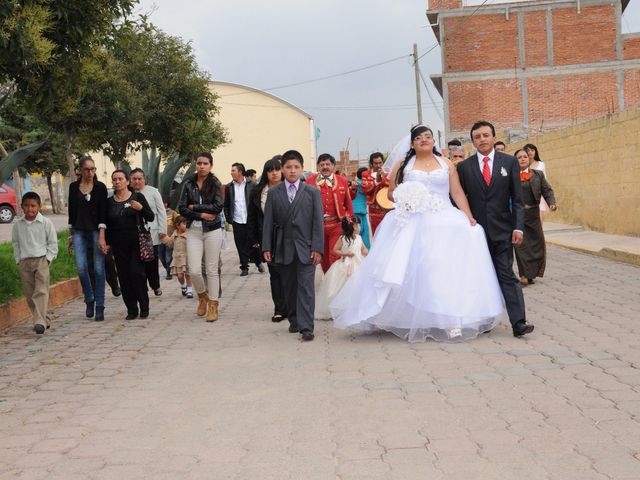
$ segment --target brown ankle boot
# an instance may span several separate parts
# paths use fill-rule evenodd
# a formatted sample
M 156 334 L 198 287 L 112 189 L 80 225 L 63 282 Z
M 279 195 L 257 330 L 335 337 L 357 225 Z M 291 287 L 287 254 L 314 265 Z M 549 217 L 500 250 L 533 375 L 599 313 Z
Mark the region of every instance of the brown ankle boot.
M 218 307 L 219 303 L 218 300 L 209 300 L 208 303 L 208 311 L 206 319 L 207 322 L 213 322 L 217 320 L 218 318 Z
M 204 316 L 207 312 L 207 304 L 209 301 L 208 293 L 205 291 L 206 292 L 198 293 L 199 304 L 198 302 L 197 312 L 196 312 L 198 316 Z

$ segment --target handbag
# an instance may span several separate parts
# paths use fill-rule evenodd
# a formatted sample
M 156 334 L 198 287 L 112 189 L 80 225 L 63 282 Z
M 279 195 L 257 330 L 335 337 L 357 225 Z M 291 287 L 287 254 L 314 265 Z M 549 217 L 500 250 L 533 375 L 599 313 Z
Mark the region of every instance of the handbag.
M 144 262 L 150 262 L 154 260 L 155 256 L 155 252 L 151 233 L 145 220 L 137 213 L 138 220 L 137 224 L 138 232 L 139 254 L 139 259 Z

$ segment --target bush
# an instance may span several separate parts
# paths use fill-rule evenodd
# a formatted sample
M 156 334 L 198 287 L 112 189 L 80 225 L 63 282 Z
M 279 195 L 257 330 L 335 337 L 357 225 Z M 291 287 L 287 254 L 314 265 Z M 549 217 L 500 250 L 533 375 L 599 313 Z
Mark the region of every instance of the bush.
M 2 304 L 19 297 L 23 296 L 22 286 L 19 274 L 18 266 L 15 262 L 13 254 L 13 248 L 11 242 L 0 243 L 0 273 L 0 304 Z M 51 263 L 50 270 L 50 284 L 52 285 L 58 281 L 76 277 L 77 273 L 74 256 L 69 254 L 67 250 L 67 238 L 68 232 L 66 230 L 58 232 L 58 240 L 59 250 L 57 258 Z

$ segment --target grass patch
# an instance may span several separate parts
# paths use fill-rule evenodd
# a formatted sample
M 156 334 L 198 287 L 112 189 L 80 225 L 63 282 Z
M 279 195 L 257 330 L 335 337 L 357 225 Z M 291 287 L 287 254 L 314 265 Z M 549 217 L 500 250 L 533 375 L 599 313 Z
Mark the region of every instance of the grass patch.
M 0 243 L 0 304 L 2 304 L 19 297 L 23 296 L 22 284 L 20 279 L 18 266 L 15 262 L 13 254 L 13 248 L 11 242 Z M 52 285 L 58 281 L 76 277 L 77 273 L 74 256 L 69 254 L 67 248 L 67 230 L 57 232 L 59 249 L 58 255 L 54 261 L 50 264 L 50 284 Z

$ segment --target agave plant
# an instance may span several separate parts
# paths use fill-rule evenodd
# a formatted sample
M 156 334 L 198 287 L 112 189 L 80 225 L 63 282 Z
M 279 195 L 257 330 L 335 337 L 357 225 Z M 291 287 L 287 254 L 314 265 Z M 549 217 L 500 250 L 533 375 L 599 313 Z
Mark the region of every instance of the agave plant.
M 12 174 L 14 171 L 24 163 L 26 159 L 42 146 L 47 141 L 44 139 L 19 148 L 1 159 L 0 164 L 0 184 L 4 183 Z
M 145 178 L 146 184 L 159 188 L 159 173 L 161 161 L 161 154 L 157 151 L 156 147 L 152 147 L 149 149 L 144 148 L 141 153 L 142 159 L 142 168 L 145 174 Z
M 183 179 L 187 178 L 195 173 L 195 164 L 192 163 L 189 167 L 183 174 L 179 182 L 176 177 L 173 178 L 167 197 L 165 197 L 169 199 L 169 205 L 173 210 L 177 209 L 182 189 Z M 184 165 L 184 163 L 181 164 Z

